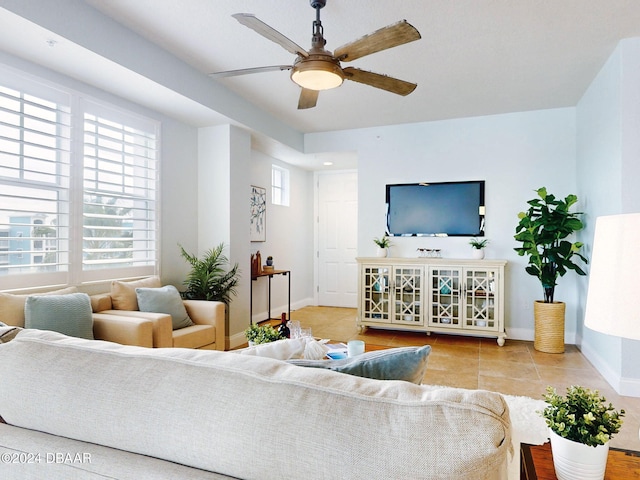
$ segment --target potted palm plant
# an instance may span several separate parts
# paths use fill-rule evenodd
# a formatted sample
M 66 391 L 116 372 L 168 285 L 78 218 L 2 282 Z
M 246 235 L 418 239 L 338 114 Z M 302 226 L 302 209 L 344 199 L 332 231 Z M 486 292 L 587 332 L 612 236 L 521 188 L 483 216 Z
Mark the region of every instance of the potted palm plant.
M 229 269 L 229 260 L 224 254 L 224 242 L 216 247 L 207 251 L 201 259 L 194 255 L 187 253 L 183 247 L 179 245 L 183 258 L 191 265 L 192 269 L 184 283 L 187 288 L 182 294 L 183 298 L 193 300 L 221 301 L 229 305 L 232 296 L 237 294 L 236 287 L 239 281 L 238 263 Z
M 580 242 L 572 242 L 567 238 L 584 227 L 579 217 L 580 213 L 569 211 L 577 201 L 577 196 L 570 194 L 564 200 L 558 199 L 543 187 L 537 190 L 538 197 L 528 201 L 529 209 L 518 214 L 519 221 L 514 238 L 523 244 L 514 250 L 521 256 L 528 256 L 527 273 L 538 278 L 543 288 L 544 300 L 534 302 L 535 334 L 534 349 L 548 353 L 564 353 L 564 321 L 565 303 L 553 301 L 558 278 L 564 276 L 569 270 L 574 271 L 579 275 L 586 275 L 585 271 L 573 260 L 580 260 L 586 264 L 589 260 L 579 252 L 584 245 Z
M 569 386 L 565 396 L 559 395 L 553 387 L 548 387 L 544 396 L 547 406 L 540 413 L 549 428 L 556 476 L 561 480 L 604 477 L 610 439 L 620 430 L 622 423 L 621 419 L 625 414 L 625 410 L 616 411 L 611 403 L 607 404 L 606 399 L 597 392 L 578 386 Z

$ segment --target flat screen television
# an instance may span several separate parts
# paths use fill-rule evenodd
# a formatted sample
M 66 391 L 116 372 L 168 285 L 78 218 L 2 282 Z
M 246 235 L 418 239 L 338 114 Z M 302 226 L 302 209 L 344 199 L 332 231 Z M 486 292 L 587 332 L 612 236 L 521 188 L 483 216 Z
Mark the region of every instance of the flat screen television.
M 387 234 L 391 236 L 484 236 L 485 221 L 485 205 L 484 201 L 485 181 L 463 181 L 459 182 L 400 184 L 386 185 L 387 229 Z

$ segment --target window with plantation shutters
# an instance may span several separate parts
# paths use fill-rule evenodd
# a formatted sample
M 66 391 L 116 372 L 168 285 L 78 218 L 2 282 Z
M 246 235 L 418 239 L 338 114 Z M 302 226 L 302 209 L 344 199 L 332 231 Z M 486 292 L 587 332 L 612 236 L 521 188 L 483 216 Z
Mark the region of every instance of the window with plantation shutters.
M 149 274 L 154 272 L 156 257 L 156 214 L 157 142 L 154 124 L 93 103 L 85 102 L 83 152 L 83 216 L 82 253 L 83 277 L 94 280 L 96 276 L 92 271 L 117 268 L 121 269 L 146 270 Z
M 68 95 L 27 80 L 22 83 L 6 81 L 0 82 L 0 288 L 18 288 L 36 283 L 52 284 L 67 283 L 69 263 L 70 134 L 71 128 L 70 99 Z
M 158 127 L 157 122 L 82 98 L 77 93 L 0 66 L 0 290 L 59 285 L 78 284 L 91 281 L 157 274 L 157 222 L 156 218 L 158 163 Z

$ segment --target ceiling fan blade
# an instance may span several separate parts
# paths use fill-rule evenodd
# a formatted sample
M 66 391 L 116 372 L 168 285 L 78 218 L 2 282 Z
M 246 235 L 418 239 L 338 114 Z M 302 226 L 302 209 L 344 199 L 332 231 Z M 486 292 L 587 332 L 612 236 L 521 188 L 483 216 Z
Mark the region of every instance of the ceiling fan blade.
M 266 38 L 278 44 L 291 53 L 305 57 L 309 57 L 309 53 L 303 48 L 267 24 L 258 19 L 255 15 L 246 13 L 238 13 L 232 15 L 237 21 Z
M 298 109 L 306 109 L 315 107 L 318 99 L 319 91 L 302 88 L 301 93 L 299 98 Z
M 397 79 L 389 76 L 366 71 L 351 67 L 343 68 L 345 75 L 345 79 L 368 85 L 377 88 L 381 89 L 400 95 L 405 96 L 414 91 L 417 86 L 417 84 Z
M 335 50 L 334 55 L 340 61 L 348 62 L 376 52 L 394 47 L 420 39 L 421 36 L 417 29 L 410 24 L 405 19 L 396 23 L 380 29 L 372 33 L 352 42 L 342 46 Z
M 249 74 L 260 73 L 272 71 L 280 71 L 289 70 L 293 67 L 289 65 L 277 65 L 273 66 L 258 67 L 242 69 L 226 71 L 210 73 L 209 76 L 213 78 L 221 78 L 244 75 Z

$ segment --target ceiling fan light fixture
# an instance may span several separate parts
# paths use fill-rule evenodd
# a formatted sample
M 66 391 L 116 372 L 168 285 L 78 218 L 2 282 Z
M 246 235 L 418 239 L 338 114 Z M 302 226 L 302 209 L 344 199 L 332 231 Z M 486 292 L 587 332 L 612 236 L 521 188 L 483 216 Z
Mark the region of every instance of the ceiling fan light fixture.
M 344 75 L 341 68 L 333 62 L 324 60 L 305 60 L 295 64 L 292 70 L 291 79 L 297 84 L 303 88 L 317 91 L 322 90 L 326 90 L 338 87 L 343 83 Z

